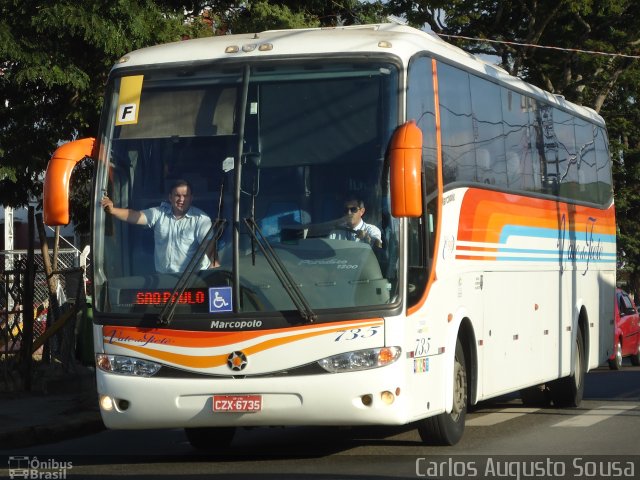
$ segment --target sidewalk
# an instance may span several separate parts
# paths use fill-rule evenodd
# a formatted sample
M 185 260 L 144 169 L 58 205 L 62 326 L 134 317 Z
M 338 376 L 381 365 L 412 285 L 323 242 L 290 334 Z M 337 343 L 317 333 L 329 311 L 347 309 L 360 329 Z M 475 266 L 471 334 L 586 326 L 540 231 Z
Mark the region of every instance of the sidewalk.
M 12 449 L 53 442 L 100 431 L 105 428 L 100 417 L 95 382 L 95 373 L 87 369 L 77 373 L 62 376 L 58 374 L 51 378 L 45 378 L 29 392 L 0 392 L 0 449 Z

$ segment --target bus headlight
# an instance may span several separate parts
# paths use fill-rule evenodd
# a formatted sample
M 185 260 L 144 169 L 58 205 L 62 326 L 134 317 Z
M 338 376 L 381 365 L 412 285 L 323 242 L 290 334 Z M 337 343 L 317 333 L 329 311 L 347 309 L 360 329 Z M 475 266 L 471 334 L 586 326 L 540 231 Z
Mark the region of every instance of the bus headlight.
M 334 373 L 363 370 L 381 367 L 393 363 L 400 357 L 401 347 L 383 347 L 381 348 L 369 349 L 343 353 L 319 360 L 318 364 L 323 368 L 329 372 Z
M 96 354 L 96 364 L 98 368 L 106 372 L 131 376 L 150 377 L 156 374 L 160 370 L 161 365 L 155 362 L 131 357 L 116 355 Z

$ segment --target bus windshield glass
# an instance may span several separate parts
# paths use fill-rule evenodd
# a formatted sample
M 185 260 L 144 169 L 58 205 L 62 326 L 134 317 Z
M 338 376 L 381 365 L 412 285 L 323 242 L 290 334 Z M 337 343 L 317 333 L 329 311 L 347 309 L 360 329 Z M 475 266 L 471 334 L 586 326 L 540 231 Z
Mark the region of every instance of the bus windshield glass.
M 323 62 L 183 65 L 170 68 L 138 69 L 110 79 L 96 180 L 97 198 L 95 209 L 94 271 L 96 311 L 144 318 L 159 314 L 169 301 L 175 303 L 175 322 L 195 314 L 227 316 L 269 314 L 300 311 L 299 301 L 315 313 L 351 309 L 352 313 L 378 310 L 398 302 L 398 226 L 389 213 L 388 171 L 385 167 L 385 149 L 398 120 L 398 73 L 396 65 L 383 61 L 352 61 L 331 59 Z

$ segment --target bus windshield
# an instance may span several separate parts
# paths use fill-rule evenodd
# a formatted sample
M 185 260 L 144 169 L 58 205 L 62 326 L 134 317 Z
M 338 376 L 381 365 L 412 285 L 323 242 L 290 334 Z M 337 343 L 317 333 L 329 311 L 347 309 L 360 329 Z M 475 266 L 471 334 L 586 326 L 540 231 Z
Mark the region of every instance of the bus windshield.
M 228 317 L 242 313 L 252 317 L 286 311 L 295 316 L 303 306 L 314 314 L 348 309 L 355 313 L 379 309 L 398 301 L 398 226 L 389 213 L 388 171 L 385 167 L 385 148 L 398 121 L 398 71 L 392 62 L 368 61 L 335 60 L 276 63 L 183 65 L 166 68 L 138 69 L 110 79 L 96 180 L 98 193 L 112 201 L 114 208 L 130 210 L 124 220 L 95 203 L 94 271 L 96 311 L 140 317 L 159 315 L 170 301 L 175 308 L 171 315 L 177 323 L 198 314 Z M 175 212 L 176 185 L 187 186 L 191 205 L 183 218 Z

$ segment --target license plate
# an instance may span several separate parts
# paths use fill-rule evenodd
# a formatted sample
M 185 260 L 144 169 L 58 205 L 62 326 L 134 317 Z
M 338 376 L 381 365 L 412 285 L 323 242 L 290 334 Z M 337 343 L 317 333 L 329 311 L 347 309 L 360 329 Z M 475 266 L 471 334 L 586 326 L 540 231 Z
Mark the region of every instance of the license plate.
M 262 404 L 262 395 L 213 395 L 213 412 L 257 412 L 261 410 Z

